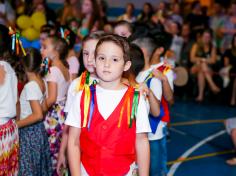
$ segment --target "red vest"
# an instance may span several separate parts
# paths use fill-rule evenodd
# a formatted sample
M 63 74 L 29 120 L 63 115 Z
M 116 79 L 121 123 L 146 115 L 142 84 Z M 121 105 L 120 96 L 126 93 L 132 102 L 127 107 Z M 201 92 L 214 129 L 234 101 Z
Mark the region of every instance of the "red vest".
M 89 128 L 81 128 L 80 141 L 81 157 L 81 161 L 85 169 L 90 176 L 118 176 L 125 175 L 129 170 L 131 164 L 136 160 L 135 151 L 136 129 L 135 120 L 132 124 L 132 127 L 129 127 L 127 121 L 128 120 L 127 113 L 127 108 L 124 108 L 123 114 L 119 129 L 118 126 L 120 116 L 120 112 L 124 103 L 124 101 L 130 90 L 134 92 L 134 88 L 129 88 L 116 108 L 112 113 L 106 121 L 99 112 L 96 97 L 96 91 L 95 89 L 94 102 L 94 109 L 92 119 Z M 84 107 L 84 91 L 82 94 L 80 106 L 82 110 Z M 81 125 L 82 125 L 84 118 L 83 112 L 81 115 Z M 131 111 L 132 106 L 131 104 L 130 109 Z M 133 93 L 131 94 L 133 97 Z
M 162 96 L 161 103 L 162 106 L 164 110 L 164 114 L 161 120 L 161 121 L 169 123 L 167 122 L 170 122 L 170 118 L 169 107 L 168 103 L 165 98 L 166 97 Z M 156 68 L 156 69 L 160 71 L 164 74 L 167 69 L 169 69 L 164 65 L 162 65 Z

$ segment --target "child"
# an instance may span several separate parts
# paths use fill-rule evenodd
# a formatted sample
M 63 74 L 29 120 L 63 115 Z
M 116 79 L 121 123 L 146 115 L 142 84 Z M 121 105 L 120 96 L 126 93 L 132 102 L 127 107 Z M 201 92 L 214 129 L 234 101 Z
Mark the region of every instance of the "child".
M 74 45 L 76 40 L 76 36 L 73 32 L 73 31 L 69 29 L 69 28 L 65 26 L 62 26 L 58 28 L 58 33 L 60 33 L 60 37 L 64 39 L 65 39 L 66 43 L 67 41 L 69 51 L 68 52 L 67 63 L 68 61 L 69 67 L 70 77 L 70 81 L 72 81 L 78 76 L 79 68 L 79 62 L 74 49 Z
M 170 118 L 169 105 L 173 104 L 174 101 L 173 96 L 173 89 L 174 73 L 170 65 L 163 62 L 161 62 L 161 57 L 165 52 L 166 48 L 164 47 L 164 43 L 157 42 L 157 47 L 152 56 L 150 64 L 153 71 L 152 70 L 153 75 L 159 79 L 162 83 L 163 95 L 161 99 L 161 108 L 163 108 L 163 115 L 161 118 L 160 124 L 162 127 L 163 134 L 161 139 L 158 141 L 159 145 L 159 155 L 161 159 L 158 161 L 161 161 L 159 166 L 160 166 L 158 170 L 161 171 L 158 173 L 167 174 L 167 150 L 166 141 L 167 129 L 167 125 L 170 121 Z
M 52 171 L 50 153 L 48 139 L 46 131 L 43 122 L 43 112 L 41 106 L 41 104 L 44 98 L 44 94 L 46 93 L 46 87 L 44 82 L 42 79 L 40 74 L 41 56 L 39 51 L 32 48 L 28 50 L 28 51 L 26 56 L 22 59 L 22 61 L 28 81 L 24 87 L 21 94 L 20 99 L 20 104 L 21 108 L 20 115 L 20 120 L 16 122 L 19 129 L 20 128 L 19 134 L 20 138 L 20 162 L 19 175 L 38 175 L 47 176 L 52 175 Z
M 132 24 L 126 21 L 121 21 L 117 22 L 117 23 L 114 28 L 114 34 L 116 34 L 123 37 L 128 38 L 132 35 L 133 31 L 133 29 Z
M 149 115 L 149 119 L 152 130 L 152 133 L 149 133 L 148 136 L 150 144 L 150 171 L 149 175 L 153 176 L 156 175 L 162 175 L 167 173 L 162 171 L 162 153 L 160 152 L 162 143 L 164 143 L 162 141 L 164 134 L 163 130 L 165 125 L 159 120 L 161 120 L 161 116 L 163 113 L 157 115 L 152 113 L 152 110 Z M 161 102 L 162 94 L 162 84 L 160 80 L 156 78 L 151 78 L 150 76 L 152 72 L 152 68 L 151 67 L 150 62 L 152 55 L 156 48 L 156 45 L 153 39 L 146 37 L 142 37 L 144 38 L 139 38 L 134 41 L 135 45 L 136 44 L 142 49 L 144 56 L 145 63 L 144 68 L 136 77 L 136 81 L 140 83 L 145 82 L 146 82 L 151 91 L 153 92 L 155 96 L 159 101 L 159 103 Z M 150 104 L 150 108 L 152 108 L 152 102 L 149 100 Z M 155 109 L 154 105 L 153 109 Z
M 129 46 L 127 42 L 124 38 L 114 35 L 108 35 L 101 38 L 96 46 L 95 57 L 96 72 L 99 78 L 99 84 L 90 87 L 90 91 L 91 104 L 86 100 L 88 96 L 86 89 L 79 92 L 76 96 L 67 118 L 66 124 L 70 126 L 68 142 L 68 153 L 70 169 L 72 175 L 130 175 L 135 168 L 136 155 L 140 175 L 148 175 L 149 161 L 149 146 L 146 133 L 150 131 L 148 119 L 148 115 L 144 98 L 135 92 L 133 88 L 125 85 L 121 83 L 121 79 L 123 72 L 128 70 L 131 64 L 129 56 Z M 136 122 L 131 115 L 131 112 L 135 114 Z M 132 107 L 137 110 L 137 112 L 132 111 Z M 132 103 L 134 98 L 136 103 Z M 89 103 L 91 105 L 88 110 Z M 88 117 L 89 114 L 89 121 L 87 121 Z
M 51 36 L 55 35 L 56 31 L 55 30 L 55 26 L 48 24 L 44 25 L 40 28 L 40 40 L 39 38 L 40 43 L 40 47 L 41 47 L 46 39 Z
M 18 158 L 19 144 L 18 129 L 15 122 L 14 118 L 16 115 L 17 93 L 17 78 L 15 72 L 7 61 L 4 61 L 11 57 L 10 52 L 11 44 L 11 40 L 8 34 L 9 30 L 4 26 L 0 24 L 0 36 L 1 40 L 0 41 L 0 90 L 1 94 L 0 99 L 0 175 L 8 175 L 17 176 L 18 172 Z
M 82 73 L 80 77 L 75 79 L 71 84 L 68 90 L 67 99 L 64 111 L 66 113 L 68 113 L 71 106 L 72 106 L 73 100 L 77 92 L 81 91 L 79 87 L 83 87 L 83 81 L 85 85 L 86 83 L 87 82 L 83 79 L 89 78 L 88 85 L 90 85 L 94 82 L 97 81 L 97 78 L 95 70 L 95 62 L 94 53 L 96 46 L 97 43 L 100 37 L 104 35 L 104 33 L 102 32 L 94 32 L 86 36 L 83 40 L 83 47 L 82 51 L 83 57 L 83 63 L 86 70 Z M 69 126 L 65 125 L 65 127 L 63 131 L 62 143 L 61 144 L 57 165 L 57 170 L 58 174 L 60 173 L 62 168 L 66 168 L 66 151 L 68 138 Z
M 64 113 L 64 109 L 66 97 L 66 93 L 67 93 L 70 80 L 69 72 L 68 68 L 69 68 L 68 64 L 66 60 L 68 52 L 67 43 L 63 39 L 54 37 L 50 37 L 44 41 L 41 52 L 43 58 L 49 58 L 51 65 L 49 69 L 48 76 L 47 74 L 46 78 L 48 89 L 48 94 L 46 98 L 43 103 L 43 110 L 47 112 L 46 116 L 44 120 L 44 124 L 48 134 L 49 139 L 51 156 L 53 161 L 53 175 L 56 175 L 56 164 L 62 136 L 62 132 L 64 125 L 65 117 Z
M 147 87 L 145 78 L 149 78 L 150 70 L 143 71 L 145 67 L 145 62 L 148 62 L 144 59 L 146 58 L 147 60 L 147 57 L 144 57 L 144 55 L 141 49 L 135 44 L 131 43 L 130 46 L 130 58 L 132 63 L 131 68 L 128 74 L 126 74 L 128 78 L 131 85 L 132 85 L 132 81 L 134 85 L 139 83 L 138 87 L 140 91 L 147 95 L 148 105 L 150 105 L 150 113 L 154 116 L 156 117 L 160 115 L 160 98 L 162 94 L 161 85 L 160 81 L 158 79 L 154 78 L 153 77 L 152 83 L 150 89 Z M 144 80 L 145 81 L 140 81 L 140 80 L 143 76 Z M 157 89 L 154 89 L 153 85 L 157 86 Z M 136 78 L 138 75 L 139 77 L 139 79 L 137 79 Z M 159 96 L 159 100 L 158 98 Z

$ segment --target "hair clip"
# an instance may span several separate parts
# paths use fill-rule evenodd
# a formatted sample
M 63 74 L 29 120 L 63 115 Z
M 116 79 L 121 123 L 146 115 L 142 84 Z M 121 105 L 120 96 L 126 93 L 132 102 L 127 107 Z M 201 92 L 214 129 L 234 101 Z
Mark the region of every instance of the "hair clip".
M 41 67 L 43 71 L 43 74 L 45 75 L 49 74 L 47 73 L 50 72 L 50 68 L 51 64 L 50 59 L 47 57 L 43 59 L 42 62 Z

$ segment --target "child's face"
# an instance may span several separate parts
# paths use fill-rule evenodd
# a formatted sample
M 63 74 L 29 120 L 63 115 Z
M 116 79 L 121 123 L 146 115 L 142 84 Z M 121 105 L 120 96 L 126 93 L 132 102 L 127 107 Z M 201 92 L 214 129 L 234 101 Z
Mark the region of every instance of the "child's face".
M 94 73 L 95 71 L 95 56 L 94 54 L 95 50 L 98 40 L 92 39 L 93 40 L 89 40 L 85 42 L 84 41 L 83 48 L 83 62 L 86 69 L 87 70 L 91 73 Z
M 44 42 L 48 37 L 48 34 L 46 33 L 40 33 L 40 45 L 42 46 Z
M 131 34 L 131 33 L 128 28 L 128 27 L 124 25 L 120 25 L 114 28 L 114 34 L 116 34 L 120 36 L 128 38 Z
M 97 54 L 95 62 L 96 68 L 96 72 L 100 80 L 106 82 L 114 82 L 120 80 L 124 71 L 126 71 L 130 68 L 131 64 L 131 62 L 129 61 L 125 63 L 124 58 L 123 52 L 121 48 L 112 42 L 107 41 L 100 45 L 98 49 L 97 50 Z
M 46 39 L 42 44 L 41 48 L 40 52 L 41 51 L 42 58 L 46 58 L 47 57 L 52 60 L 53 59 L 55 58 L 56 54 L 56 52 L 53 45 L 51 40 L 50 39 Z

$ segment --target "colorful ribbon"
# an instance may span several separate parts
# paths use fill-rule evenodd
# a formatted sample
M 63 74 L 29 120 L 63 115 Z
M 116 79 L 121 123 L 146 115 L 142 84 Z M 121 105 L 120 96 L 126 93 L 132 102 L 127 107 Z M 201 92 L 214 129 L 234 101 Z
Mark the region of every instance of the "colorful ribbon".
M 84 71 L 81 75 L 77 84 L 76 89 L 75 91 L 78 92 L 78 91 L 82 91 L 84 88 L 85 84 L 90 85 L 90 73 L 88 71 Z
M 12 51 L 16 53 L 16 55 L 19 55 L 20 51 L 20 48 L 24 56 L 26 56 L 26 53 L 23 47 L 22 43 L 20 39 L 20 33 L 18 31 L 14 31 L 10 26 L 9 29 L 9 35 L 11 35 L 12 41 Z
M 132 123 L 135 118 L 137 114 L 137 110 L 139 101 L 139 92 L 134 90 L 133 86 L 132 88 L 131 86 L 127 91 L 126 96 L 125 94 L 125 99 L 120 112 L 118 124 L 118 128 L 120 128 L 123 115 L 125 107 L 126 109 L 127 107 L 127 121 L 128 125 L 131 129 L 132 125 Z M 131 112 L 130 113 L 131 106 L 132 108 Z M 133 97 L 132 95 L 133 93 Z
M 44 58 L 42 62 L 41 67 L 43 71 L 43 75 L 47 75 L 48 73 L 49 71 L 50 73 L 50 68 L 51 64 L 50 60 L 47 56 L 46 58 Z
M 95 102 L 95 87 L 94 86 L 90 86 L 91 96 L 90 107 L 89 111 L 90 110 L 89 118 L 88 125 L 88 129 L 90 129 L 90 127 L 93 115 Z
M 63 29 L 63 27 L 60 27 L 60 32 L 61 38 L 65 39 L 68 45 L 69 43 L 70 45 L 70 31 L 67 29 Z

